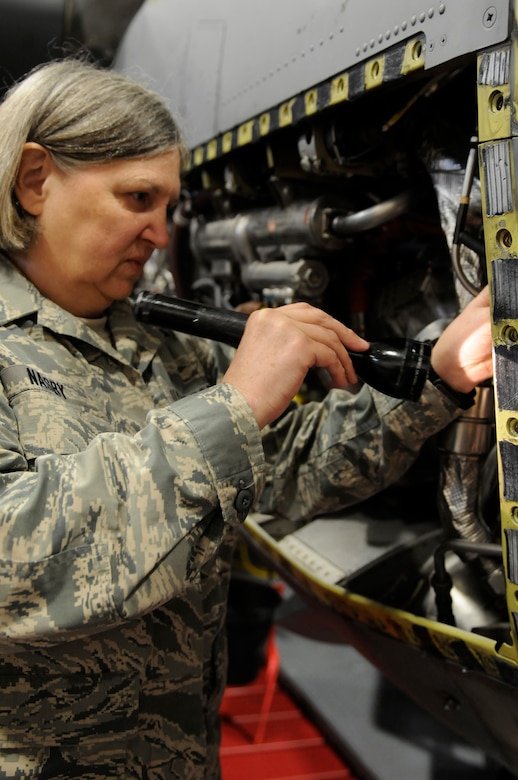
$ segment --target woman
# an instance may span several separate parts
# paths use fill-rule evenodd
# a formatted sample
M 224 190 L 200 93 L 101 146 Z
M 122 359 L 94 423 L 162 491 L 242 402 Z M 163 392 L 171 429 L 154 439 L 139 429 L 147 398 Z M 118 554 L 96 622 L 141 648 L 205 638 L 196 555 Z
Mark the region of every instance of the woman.
M 158 96 L 118 75 L 74 60 L 43 66 L 11 90 L 0 109 L 0 377 L 0 633 L 1 655 L 0 774 L 6 778 L 218 778 L 218 710 L 224 683 L 224 616 L 233 531 L 264 491 L 263 508 L 304 518 L 362 499 L 400 476 L 413 460 L 425 438 L 444 427 L 459 412 L 457 404 L 429 383 L 419 404 L 402 403 L 365 389 L 354 397 L 342 389 L 356 377 L 346 349 L 364 349 L 368 343 L 324 313 L 303 303 L 253 313 L 231 363 L 219 346 L 179 334 L 168 335 L 136 323 L 128 298 L 153 250 L 167 244 L 167 212 L 177 202 L 185 146 L 173 118 Z M 491 352 L 487 292 L 476 298 L 443 335 L 432 351 L 435 370 L 456 392 L 466 393 L 491 373 Z M 324 401 L 284 413 L 311 365 L 327 369 L 336 387 Z

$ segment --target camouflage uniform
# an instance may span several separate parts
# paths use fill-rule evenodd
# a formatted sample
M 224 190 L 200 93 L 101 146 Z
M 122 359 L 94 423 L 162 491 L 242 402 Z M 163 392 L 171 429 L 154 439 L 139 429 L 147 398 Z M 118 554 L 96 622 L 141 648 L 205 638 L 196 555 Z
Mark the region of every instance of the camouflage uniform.
M 265 457 L 261 437 L 245 400 L 227 384 L 214 385 L 224 368 L 224 350 L 216 345 L 143 327 L 134 320 L 129 302 L 115 304 L 108 315 L 113 346 L 89 326 L 44 298 L 3 257 L 0 263 L 0 368 L 2 384 L 0 399 L 0 641 L 1 649 L 0 778 L 145 778 L 152 780 L 218 778 L 218 710 L 224 677 L 224 616 L 233 532 L 268 483 L 262 508 L 303 517 L 360 499 L 397 477 L 413 460 L 425 437 L 444 426 L 457 412 L 431 385 L 421 405 L 404 404 L 365 390 L 355 396 L 333 390 L 325 404 L 297 407 L 264 435 Z

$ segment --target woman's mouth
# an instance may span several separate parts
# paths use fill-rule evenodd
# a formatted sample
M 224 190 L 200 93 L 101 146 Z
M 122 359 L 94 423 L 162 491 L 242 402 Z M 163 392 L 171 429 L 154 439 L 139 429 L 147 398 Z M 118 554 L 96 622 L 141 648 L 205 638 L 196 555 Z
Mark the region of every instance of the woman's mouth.
M 128 258 L 124 263 L 131 271 L 134 275 L 135 274 L 141 275 L 148 258 Z

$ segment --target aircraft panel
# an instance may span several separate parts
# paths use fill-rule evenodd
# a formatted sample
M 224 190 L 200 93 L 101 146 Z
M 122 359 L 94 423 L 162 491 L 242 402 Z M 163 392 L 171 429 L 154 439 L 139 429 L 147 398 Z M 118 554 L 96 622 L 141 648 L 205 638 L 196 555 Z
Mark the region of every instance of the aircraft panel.
M 134 19 L 117 55 L 116 67 L 153 80 L 158 90 L 167 96 L 184 119 L 190 144 L 196 145 L 315 85 L 324 80 L 418 35 L 423 35 L 425 69 L 452 61 L 468 52 L 494 45 L 507 37 L 509 26 L 508 0 L 493 0 L 490 6 L 485 0 L 446 0 L 423 3 L 418 0 L 394 0 L 387 2 L 356 0 L 266 0 L 244 3 L 237 0 L 222 0 L 216 5 L 210 0 L 196 0 L 187 4 L 161 0 L 147 1 Z

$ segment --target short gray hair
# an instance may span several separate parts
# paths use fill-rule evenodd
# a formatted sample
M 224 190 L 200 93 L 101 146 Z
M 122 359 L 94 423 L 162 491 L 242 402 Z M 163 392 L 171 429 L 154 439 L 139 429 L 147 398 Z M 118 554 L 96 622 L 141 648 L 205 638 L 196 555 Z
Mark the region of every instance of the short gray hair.
M 178 124 L 162 98 L 156 93 L 121 74 L 79 59 L 66 59 L 39 66 L 8 91 L 0 107 L 0 249 L 23 251 L 32 243 L 37 227 L 36 219 L 23 212 L 14 195 L 14 188 L 25 142 L 37 142 L 49 151 L 60 168 L 66 170 L 118 160 L 151 156 L 177 149 L 184 164 L 187 159 L 187 149 Z

